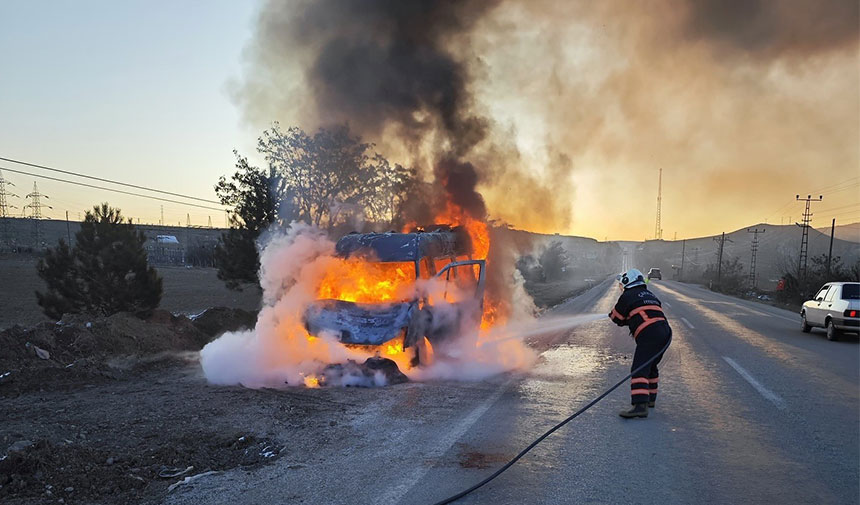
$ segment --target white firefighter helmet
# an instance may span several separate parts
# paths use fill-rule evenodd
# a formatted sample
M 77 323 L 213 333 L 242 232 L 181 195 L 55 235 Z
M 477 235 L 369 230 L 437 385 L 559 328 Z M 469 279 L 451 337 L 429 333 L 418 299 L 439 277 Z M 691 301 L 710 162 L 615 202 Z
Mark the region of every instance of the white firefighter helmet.
M 637 269 L 632 268 L 617 275 L 616 280 L 626 289 L 636 286 L 645 285 L 645 277 L 643 273 Z

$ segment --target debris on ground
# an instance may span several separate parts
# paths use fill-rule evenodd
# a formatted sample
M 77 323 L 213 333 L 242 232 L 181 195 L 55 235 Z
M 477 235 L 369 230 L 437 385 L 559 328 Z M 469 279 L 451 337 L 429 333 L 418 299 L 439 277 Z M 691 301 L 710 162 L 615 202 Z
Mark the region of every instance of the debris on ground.
M 74 387 L 82 381 L 90 382 L 120 378 L 135 366 L 156 366 L 158 362 L 188 358 L 181 353 L 198 351 L 214 337 L 226 331 L 242 327 L 254 316 L 250 312 L 224 308 L 207 309 L 195 322 L 184 316 L 177 316 L 163 310 L 156 310 L 144 319 L 130 313 L 120 313 L 105 317 L 67 314 L 57 323 L 43 322 L 28 328 L 16 325 L 0 332 L 0 396 L 19 394 L 26 391 Z
M 190 478 L 209 472 L 225 472 L 232 469 L 251 470 L 275 462 L 287 454 L 284 441 L 289 439 L 289 455 L 300 460 L 316 453 L 334 437 L 348 436 L 340 426 L 331 425 L 330 417 L 344 415 L 350 404 L 331 400 L 334 390 L 294 388 L 279 390 L 209 387 L 199 372 L 198 350 L 216 335 L 252 320 L 246 313 L 217 309 L 194 320 L 159 310 L 142 319 L 133 314 L 117 314 L 108 317 L 67 316 L 57 322 L 43 322 L 30 327 L 14 326 L 0 332 L 0 503 L 14 505 L 53 503 L 84 503 L 91 504 L 136 503 L 151 505 L 163 502 L 169 487 Z
M 181 476 L 189 472 L 195 468 L 193 466 L 189 466 L 184 469 L 185 470 L 174 467 L 162 467 L 162 470 L 158 473 L 158 477 L 165 479 L 173 478 Z
M 11 445 L 0 462 L 0 502 L 9 497 L 37 499 L 59 498 L 87 503 L 103 500 L 115 503 L 133 501 L 142 496 L 174 488 L 203 476 L 238 467 L 251 469 L 276 459 L 282 452 L 281 446 L 272 440 L 258 438 L 250 435 L 236 436 L 200 431 L 175 438 L 169 437 L 155 440 L 153 445 L 111 456 L 106 447 L 97 447 L 85 440 L 54 443 L 44 440 L 33 442 L 22 440 Z M 166 467 L 163 462 L 181 461 L 187 465 L 176 473 L 163 471 Z M 168 485 L 167 480 L 180 477 L 195 468 L 202 468 L 203 472 Z
M 222 473 L 218 471 L 209 471 L 198 474 L 192 476 L 186 477 L 182 480 L 170 485 L 168 488 L 168 493 L 172 491 L 179 486 L 190 483 L 200 478 L 212 475 L 216 475 Z
M 370 357 L 362 365 L 350 359 L 345 364 L 333 364 L 328 366 L 323 370 L 320 385 L 334 385 L 350 387 L 374 387 L 404 383 L 409 381 L 408 377 L 402 373 L 395 362 L 391 359 L 379 357 Z
M 254 328 L 257 318 L 257 314 L 253 312 L 240 309 L 223 307 L 214 307 L 207 310 L 190 318 L 196 328 L 210 337 L 216 337 L 228 331 L 236 331 Z
M 41 359 L 46 360 L 50 359 L 50 355 L 49 352 L 28 342 L 25 345 L 25 346 L 32 349 L 37 357 Z

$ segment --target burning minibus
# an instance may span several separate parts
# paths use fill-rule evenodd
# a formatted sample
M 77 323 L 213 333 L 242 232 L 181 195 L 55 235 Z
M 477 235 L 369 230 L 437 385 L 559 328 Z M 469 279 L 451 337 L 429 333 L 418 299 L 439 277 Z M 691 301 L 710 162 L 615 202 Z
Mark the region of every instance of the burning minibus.
M 336 245 L 336 255 L 355 265 L 350 280 L 351 290 L 343 289 L 343 279 L 331 279 L 320 287 L 318 299 L 307 308 L 304 315 L 305 326 L 310 334 L 333 336 L 345 345 L 378 347 L 388 354 L 410 352 L 412 366 L 432 362 L 433 347 L 466 331 L 478 330 L 482 318 L 486 263 L 485 259 L 473 259 L 473 248 L 469 233 L 462 227 L 437 226 L 429 230 L 416 229 L 406 233 L 352 233 L 341 238 Z

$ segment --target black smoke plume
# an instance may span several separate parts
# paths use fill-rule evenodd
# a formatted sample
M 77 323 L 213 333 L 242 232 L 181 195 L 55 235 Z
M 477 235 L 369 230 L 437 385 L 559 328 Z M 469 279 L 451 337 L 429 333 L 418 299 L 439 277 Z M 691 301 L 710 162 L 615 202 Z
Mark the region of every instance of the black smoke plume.
M 402 140 L 416 144 L 431 132 L 442 132 L 444 148 L 460 157 L 486 136 L 487 120 L 472 112 L 472 98 L 468 89 L 470 79 L 467 62 L 461 61 L 448 49 L 453 40 L 468 33 L 474 23 L 498 2 L 494 0 L 365 0 L 321 0 L 297 4 L 275 1 L 267 3 L 260 16 L 260 32 L 266 52 L 280 53 L 284 59 L 302 55 L 306 58 L 303 78 L 311 89 L 318 118 L 323 122 L 338 123 L 347 122 L 367 137 L 376 139 L 387 126 L 394 126 Z

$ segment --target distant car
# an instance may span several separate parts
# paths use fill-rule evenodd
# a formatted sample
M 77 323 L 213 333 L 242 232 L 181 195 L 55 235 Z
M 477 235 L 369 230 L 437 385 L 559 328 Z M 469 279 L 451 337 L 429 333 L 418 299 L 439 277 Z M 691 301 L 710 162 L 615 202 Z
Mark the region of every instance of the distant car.
M 653 279 L 662 280 L 662 276 L 661 271 L 659 268 L 651 268 L 648 273 L 648 278 L 649 280 Z
M 801 310 L 801 331 L 808 333 L 814 327 L 821 327 L 826 328 L 828 340 L 837 340 L 842 332 L 860 333 L 860 283 L 854 282 L 833 282 L 823 285 L 813 299 L 804 303 Z

